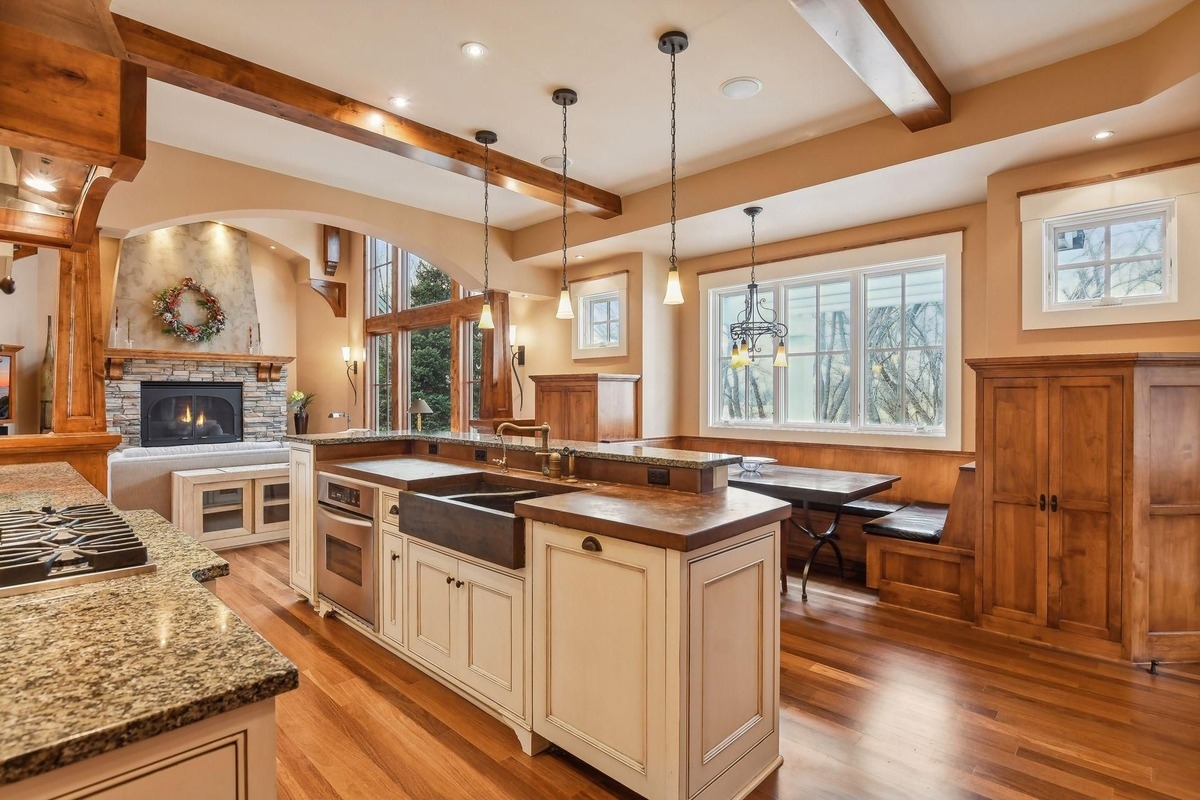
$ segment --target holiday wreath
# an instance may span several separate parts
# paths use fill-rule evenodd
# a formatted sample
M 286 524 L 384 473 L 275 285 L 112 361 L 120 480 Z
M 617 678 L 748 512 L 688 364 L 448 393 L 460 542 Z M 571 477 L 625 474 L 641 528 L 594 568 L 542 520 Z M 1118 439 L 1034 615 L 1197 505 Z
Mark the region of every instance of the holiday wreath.
M 187 277 L 181 283 L 165 289 L 156 296 L 153 304 L 154 312 L 164 323 L 163 333 L 173 335 L 185 341 L 192 342 L 208 341 L 221 332 L 226 324 L 226 317 L 217 299 L 202 285 Z M 207 311 L 206 322 L 200 325 L 193 325 L 185 322 L 180 318 L 179 311 L 183 295 L 186 291 L 194 291 L 200 296 L 196 304 Z

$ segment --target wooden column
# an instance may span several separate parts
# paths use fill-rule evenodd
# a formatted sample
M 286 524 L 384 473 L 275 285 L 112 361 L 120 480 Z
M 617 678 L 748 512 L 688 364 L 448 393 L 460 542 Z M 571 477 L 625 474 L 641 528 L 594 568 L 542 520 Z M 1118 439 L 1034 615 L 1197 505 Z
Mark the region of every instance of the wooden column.
M 60 253 L 57 346 L 53 432 L 58 433 L 104 432 L 106 428 L 106 413 L 103 380 L 103 347 L 99 305 L 100 299 L 100 284 L 99 239 L 97 234 L 84 252 L 64 251 Z

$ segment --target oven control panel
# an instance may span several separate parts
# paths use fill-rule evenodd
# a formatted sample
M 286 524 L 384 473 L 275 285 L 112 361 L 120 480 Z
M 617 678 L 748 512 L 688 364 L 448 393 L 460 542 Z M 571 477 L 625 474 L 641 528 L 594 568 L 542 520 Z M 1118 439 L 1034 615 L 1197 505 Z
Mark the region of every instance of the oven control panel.
M 361 508 L 361 493 L 358 489 L 336 483 L 330 482 L 328 485 L 328 499 L 342 504 Z

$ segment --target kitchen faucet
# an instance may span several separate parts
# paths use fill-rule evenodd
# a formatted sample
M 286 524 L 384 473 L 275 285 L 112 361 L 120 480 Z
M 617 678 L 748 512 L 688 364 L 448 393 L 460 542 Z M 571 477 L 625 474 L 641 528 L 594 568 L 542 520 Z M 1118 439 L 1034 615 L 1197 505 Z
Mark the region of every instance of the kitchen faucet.
M 501 472 L 507 472 L 507 457 L 504 433 L 509 430 L 530 433 L 541 433 L 541 449 L 534 454 L 543 458 L 542 474 L 554 479 L 561 478 L 561 455 L 550 450 L 549 445 L 550 426 L 547 421 L 540 426 L 520 426 L 510 422 L 502 422 L 496 429 L 496 434 L 502 446 L 502 459 L 494 461 L 501 467 Z

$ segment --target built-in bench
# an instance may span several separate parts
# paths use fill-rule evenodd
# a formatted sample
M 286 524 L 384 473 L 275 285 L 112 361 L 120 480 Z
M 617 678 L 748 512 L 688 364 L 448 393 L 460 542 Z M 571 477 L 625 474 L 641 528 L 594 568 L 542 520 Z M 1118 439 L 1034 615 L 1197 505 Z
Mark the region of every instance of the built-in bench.
M 977 514 L 973 463 L 961 466 L 953 499 L 949 505 L 933 503 L 916 503 L 862 526 L 866 537 L 867 587 L 879 590 L 880 602 L 951 618 L 970 621 L 975 619 L 975 521 Z

